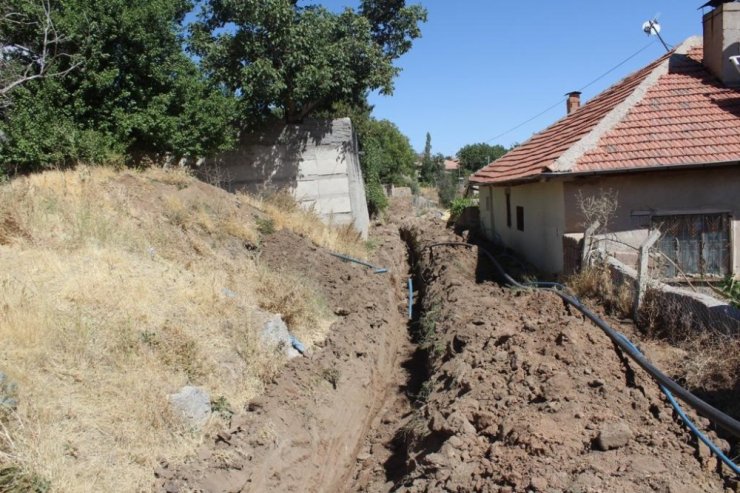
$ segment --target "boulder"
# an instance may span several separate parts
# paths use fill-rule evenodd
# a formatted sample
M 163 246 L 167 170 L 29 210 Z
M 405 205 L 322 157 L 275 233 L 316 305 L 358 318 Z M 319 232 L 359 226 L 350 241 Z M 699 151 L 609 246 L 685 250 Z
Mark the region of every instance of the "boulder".
M 209 394 L 202 388 L 191 386 L 186 386 L 181 388 L 179 392 L 169 395 L 169 400 L 174 409 L 192 426 L 199 427 L 205 424 L 211 415 L 211 406 Z
M 263 344 L 269 348 L 283 352 L 289 358 L 300 356 L 300 352 L 294 348 L 293 339 L 285 323 L 280 315 L 272 316 L 264 323 L 261 336 Z

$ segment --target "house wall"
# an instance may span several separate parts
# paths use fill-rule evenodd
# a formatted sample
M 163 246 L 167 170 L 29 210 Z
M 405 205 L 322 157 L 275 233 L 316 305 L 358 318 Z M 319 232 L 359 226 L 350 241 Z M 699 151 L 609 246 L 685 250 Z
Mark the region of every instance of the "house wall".
M 632 248 L 609 242 L 609 249 L 617 254 L 617 258 L 628 265 L 636 265 L 637 253 L 635 249 L 647 238 L 652 214 L 679 214 L 725 212 L 732 214 L 733 272 L 737 275 L 740 271 L 740 166 L 722 168 L 679 171 L 668 171 L 623 175 L 603 175 L 599 177 L 579 178 L 564 183 L 565 207 L 565 233 L 583 233 L 585 220 L 580 210 L 578 196 L 599 196 L 603 190 L 614 190 L 617 194 L 618 208 L 607 229 L 619 241 L 629 244 Z
M 506 211 L 506 187 L 481 186 L 479 199 L 482 230 L 489 239 L 501 243 L 517 252 L 529 262 L 545 273 L 559 273 L 563 267 L 563 249 L 562 236 L 564 232 L 565 219 L 562 181 L 521 185 L 508 188 L 511 195 L 511 227 L 507 226 Z M 516 212 L 518 205 L 524 209 L 524 231 L 518 231 Z
M 281 122 L 275 122 L 258 133 L 243 135 L 236 149 L 221 155 L 206 163 L 206 168 L 217 169 L 222 186 L 231 191 L 239 190 L 257 194 L 278 190 L 288 190 L 303 207 L 312 208 L 327 222 L 338 225 L 351 224 L 366 237 L 369 225 L 369 218 L 355 135 L 350 118 L 344 118 L 331 121 L 310 121 L 300 125 L 287 125 Z

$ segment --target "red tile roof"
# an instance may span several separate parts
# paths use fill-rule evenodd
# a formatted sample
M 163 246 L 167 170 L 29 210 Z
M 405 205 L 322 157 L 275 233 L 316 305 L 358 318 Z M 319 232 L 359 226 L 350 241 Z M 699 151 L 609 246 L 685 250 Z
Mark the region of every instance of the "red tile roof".
M 446 171 L 454 171 L 458 170 L 459 166 L 459 161 L 457 160 L 450 160 L 446 159 L 444 162 L 444 167 Z
M 479 183 L 506 183 L 535 177 L 544 172 L 594 172 L 740 161 L 740 92 L 723 86 L 702 64 L 702 49 L 693 38 L 677 50 L 660 58 L 611 87 L 577 110 L 473 175 L 471 181 Z

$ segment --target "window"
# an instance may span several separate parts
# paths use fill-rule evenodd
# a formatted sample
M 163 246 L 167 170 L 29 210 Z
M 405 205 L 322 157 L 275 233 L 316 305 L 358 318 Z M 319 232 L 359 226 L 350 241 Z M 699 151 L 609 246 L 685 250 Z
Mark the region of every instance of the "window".
M 680 215 L 653 216 L 651 224 L 662 232 L 656 247 L 667 259 L 660 263 L 663 277 L 670 278 L 680 277 L 682 274 L 723 277 L 731 272 L 730 214 L 687 214 Z
M 522 206 L 517 206 L 516 208 L 516 212 L 517 228 L 519 231 L 524 231 L 524 211 Z
M 512 224 L 511 215 L 511 192 L 507 188 L 506 193 L 506 221 L 507 227 L 511 228 Z

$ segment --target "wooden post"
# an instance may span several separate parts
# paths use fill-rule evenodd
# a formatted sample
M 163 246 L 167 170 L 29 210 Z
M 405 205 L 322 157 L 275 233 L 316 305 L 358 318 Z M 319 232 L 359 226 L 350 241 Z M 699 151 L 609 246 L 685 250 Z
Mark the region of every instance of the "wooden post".
M 595 232 L 600 226 L 600 222 L 597 220 L 588 227 L 585 233 L 584 237 L 584 241 L 581 260 L 581 268 L 587 268 L 593 244 L 593 239 Z
M 639 247 L 639 260 L 637 284 L 633 311 L 633 317 L 636 323 L 638 320 L 639 309 L 646 291 L 649 278 L 649 252 L 652 247 L 662 235 L 658 229 L 652 231 L 645 242 Z

